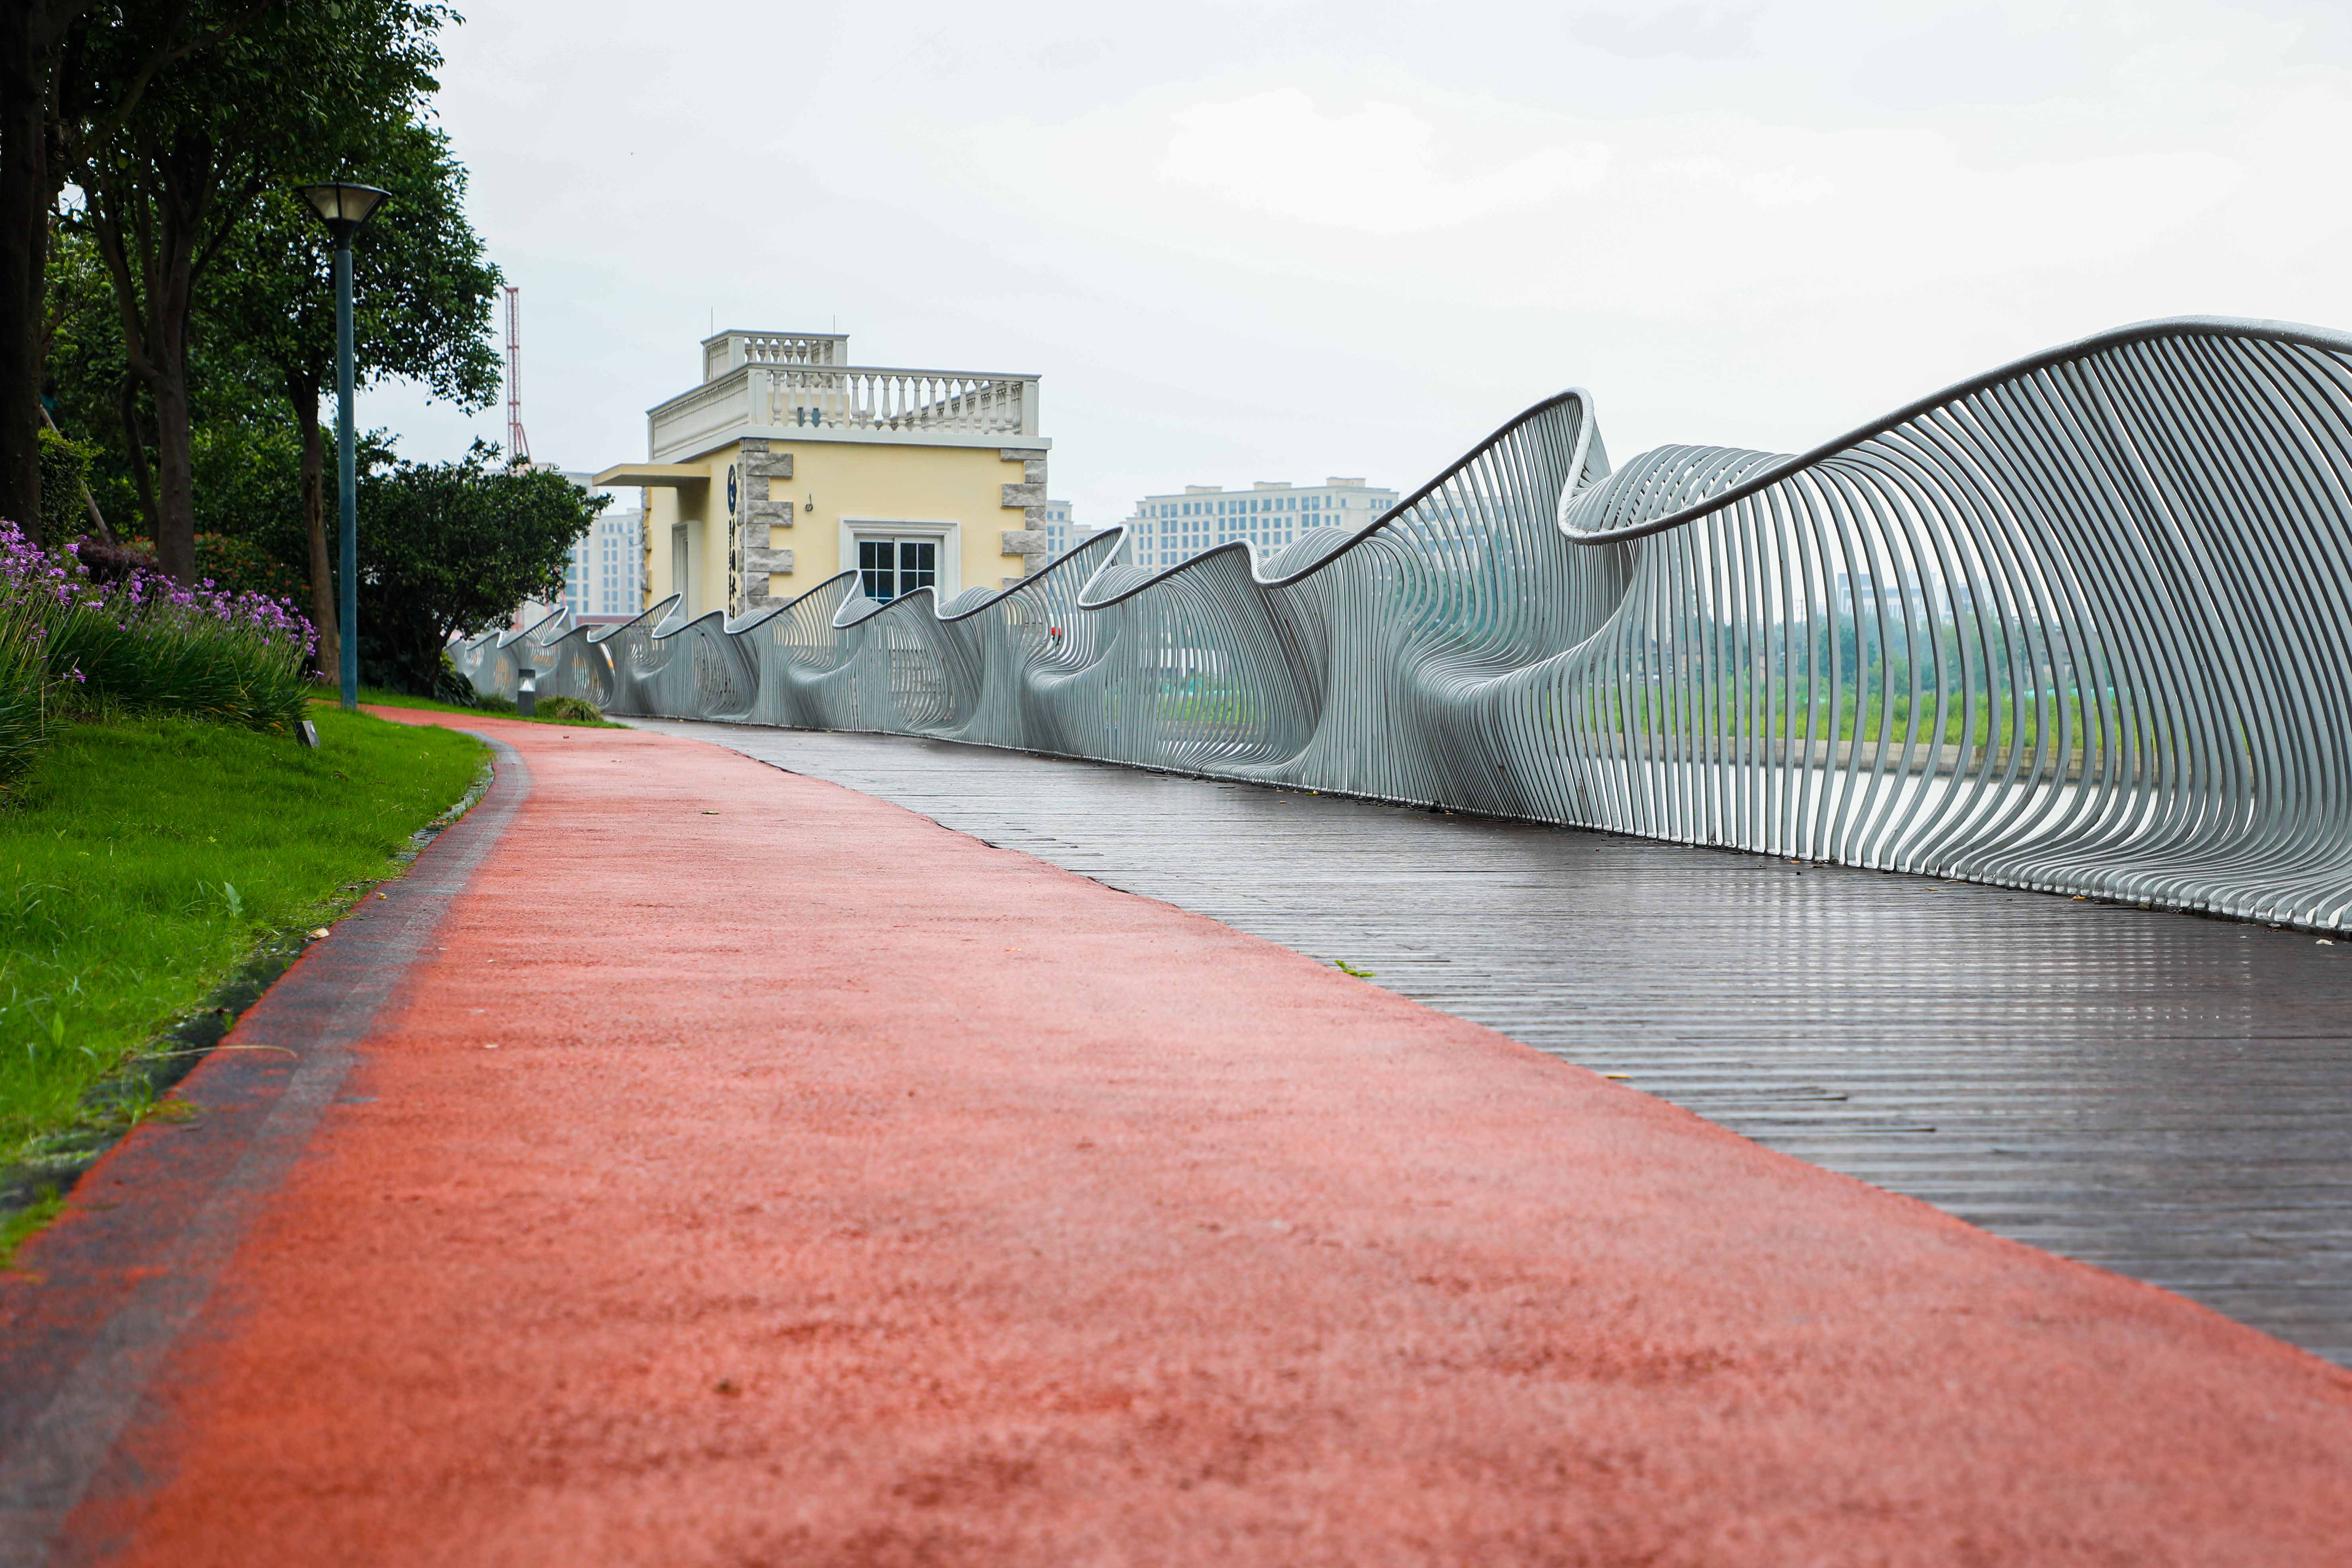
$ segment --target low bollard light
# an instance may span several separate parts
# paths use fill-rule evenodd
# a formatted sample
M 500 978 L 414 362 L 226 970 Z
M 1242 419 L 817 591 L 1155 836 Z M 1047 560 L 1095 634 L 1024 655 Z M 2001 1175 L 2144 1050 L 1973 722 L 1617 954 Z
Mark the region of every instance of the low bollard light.
M 517 710 L 520 715 L 528 718 L 535 715 L 535 688 L 536 671 L 528 666 L 518 669 Z

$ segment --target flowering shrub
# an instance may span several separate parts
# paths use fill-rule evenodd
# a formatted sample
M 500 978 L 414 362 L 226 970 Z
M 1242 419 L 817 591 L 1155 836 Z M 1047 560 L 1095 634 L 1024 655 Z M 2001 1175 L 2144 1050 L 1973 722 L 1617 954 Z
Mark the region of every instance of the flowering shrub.
M 217 587 L 233 593 L 256 592 L 299 605 L 308 593 L 307 581 L 251 540 L 200 531 L 194 537 L 194 568 L 198 578 L 210 579 Z M 154 567 L 152 541 L 139 536 L 126 541 L 127 552 L 143 559 L 140 563 Z M 100 547 L 85 541 L 82 559 L 90 565 L 89 552 Z M 106 574 L 94 569 L 93 575 Z
M 47 616 L 39 595 L 13 591 L 13 580 L 9 591 L 0 591 L 0 784 L 14 778 L 28 766 L 42 744 L 46 705 Z M 34 554 L 16 539 L 7 552 L 0 571 L 13 574 L 17 569 L 19 552 Z M 13 525 L 5 532 L 15 536 Z
M 53 554 L 32 546 L 13 524 L 0 522 L 0 773 L 21 769 L 37 748 L 43 712 L 62 706 L 110 701 L 134 710 L 170 710 L 268 731 L 289 730 L 304 711 L 307 692 L 301 671 L 316 640 L 309 621 L 282 602 L 254 593 L 230 594 L 206 584 L 192 589 L 116 552 L 85 565 L 78 544 Z M 18 709 L 29 709 L 29 726 L 9 727 Z

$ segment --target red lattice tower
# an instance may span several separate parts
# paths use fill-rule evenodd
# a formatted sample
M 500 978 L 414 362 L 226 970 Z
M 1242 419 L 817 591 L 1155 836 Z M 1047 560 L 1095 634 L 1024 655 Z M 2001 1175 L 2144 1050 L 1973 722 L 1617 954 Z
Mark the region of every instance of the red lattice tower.
M 505 289 L 507 311 L 506 376 L 508 426 L 508 457 L 510 467 L 526 465 L 530 461 L 528 442 L 520 414 L 520 358 L 519 287 L 508 284 Z

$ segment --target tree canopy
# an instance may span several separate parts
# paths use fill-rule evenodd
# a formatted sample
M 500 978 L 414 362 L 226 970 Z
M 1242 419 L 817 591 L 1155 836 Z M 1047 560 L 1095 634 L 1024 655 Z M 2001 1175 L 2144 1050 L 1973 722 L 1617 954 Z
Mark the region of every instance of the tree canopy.
M 442 132 L 414 119 L 367 127 L 341 161 L 352 174 L 391 194 L 354 245 L 355 362 L 361 385 L 393 377 L 420 381 L 436 395 L 470 409 L 487 406 L 499 392 L 500 361 L 488 339 L 501 277 L 463 213 L 467 177 Z M 331 380 L 335 346 L 331 252 L 323 226 L 289 185 L 265 191 L 221 273 L 207 286 L 206 315 L 281 377 L 321 389 Z
M 156 544 L 163 569 L 184 579 L 194 566 L 194 443 L 188 367 L 201 290 L 268 194 L 302 180 L 338 174 L 393 126 L 413 123 L 437 85 L 436 34 L 450 15 L 446 6 L 412 0 L 295 0 L 256 7 L 235 0 L 191 0 L 198 28 L 215 40 L 201 52 L 157 71 L 114 135 L 88 142 L 70 176 L 82 199 L 75 221 L 87 227 L 112 280 L 129 372 L 142 384 L 153 404 L 156 436 Z M 122 29 L 95 30 L 71 63 L 94 82 L 112 81 L 139 68 L 146 43 Z
M 488 338 L 501 279 L 464 215 L 466 176 L 442 132 L 413 120 L 373 126 L 352 147 L 349 164 L 390 195 L 353 246 L 355 363 L 359 385 L 393 377 L 419 381 L 433 394 L 468 409 L 488 405 L 499 390 L 499 362 Z M 334 372 L 335 335 L 331 253 L 324 228 L 297 193 L 282 188 L 264 193 L 232 251 L 207 285 L 204 309 L 217 335 L 236 344 L 291 414 L 299 440 L 303 546 L 314 623 L 321 627 L 320 666 L 332 668 L 339 660 L 331 563 L 325 523 L 325 462 L 319 407 Z
M 438 0 L 0 0 L 0 512 L 26 481 L 12 429 L 56 422 L 51 455 L 88 460 L 90 500 L 123 536 L 149 538 L 163 567 L 181 578 L 233 561 L 248 575 L 308 577 L 312 610 L 331 645 L 336 595 L 324 528 L 331 489 L 320 423 L 336 363 L 333 262 L 329 236 L 295 187 L 331 178 L 383 185 L 391 196 L 353 247 L 357 383 L 403 379 L 469 409 L 495 399 L 500 366 L 489 336 L 501 279 L 466 216 L 466 173 L 431 116 L 440 29 L 457 17 Z M 504 469 L 486 447 L 453 465 L 395 464 L 382 435 L 362 437 L 362 600 L 373 677 L 429 686 L 446 637 L 500 622 L 529 595 L 554 593 L 567 552 L 599 509 L 557 476 Z M 56 462 L 50 489 L 73 489 Z
M 611 498 L 588 496 L 558 472 L 506 466 L 495 447 L 477 442 L 466 459 L 436 465 L 400 463 L 364 480 L 360 492 L 360 549 L 362 566 L 359 589 L 362 679 L 398 689 L 430 694 L 436 684 L 445 647 L 452 636 L 473 636 L 506 622 L 527 598 L 552 599 L 562 587 L 565 558 Z
M 197 58 L 266 8 L 264 5 L 199 19 L 194 0 L 118 0 L 101 7 L 90 0 L 6 0 L 0 4 L 0 515 L 38 531 L 38 441 L 48 248 L 58 194 L 94 146 L 119 135 L 159 73 Z

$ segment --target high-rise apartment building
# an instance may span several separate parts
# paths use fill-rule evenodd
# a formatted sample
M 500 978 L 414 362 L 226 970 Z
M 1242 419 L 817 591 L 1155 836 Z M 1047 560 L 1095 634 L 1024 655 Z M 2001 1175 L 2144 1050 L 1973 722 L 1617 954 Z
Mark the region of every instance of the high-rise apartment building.
M 576 620 L 593 623 L 632 618 L 643 609 L 643 510 L 621 510 L 617 495 L 583 536 L 574 543 L 565 562 L 562 584 L 552 602 L 526 599 L 511 622 L 517 627 L 530 626 L 559 608 L 568 609 Z M 589 472 L 563 470 L 551 463 L 542 468 L 562 473 L 573 485 L 591 495 L 602 493 Z
M 574 544 L 567 563 L 562 601 L 578 618 L 632 617 L 642 609 L 642 510 L 608 508 L 596 521 L 589 533 Z
M 1129 558 L 1138 565 L 1159 568 L 1174 565 L 1209 549 L 1237 540 L 1249 540 L 1266 551 L 1278 550 L 1317 527 L 1360 528 L 1397 504 L 1397 491 L 1368 485 L 1361 478 L 1330 477 L 1322 485 L 1297 486 L 1286 481 L 1256 481 L 1245 491 L 1228 491 L 1219 486 L 1187 486 L 1181 491 L 1143 497 L 1129 520 Z
M 1067 500 L 1048 499 L 1045 503 L 1042 513 L 1042 525 L 1046 537 L 1046 553 L 1050 559 L 1060 557 L 1083 541 L 1081 532 L 1075 526 L 1072 517 L 1073 504 Z M 1099 530 L 1083 531 L 1088 535 Z

